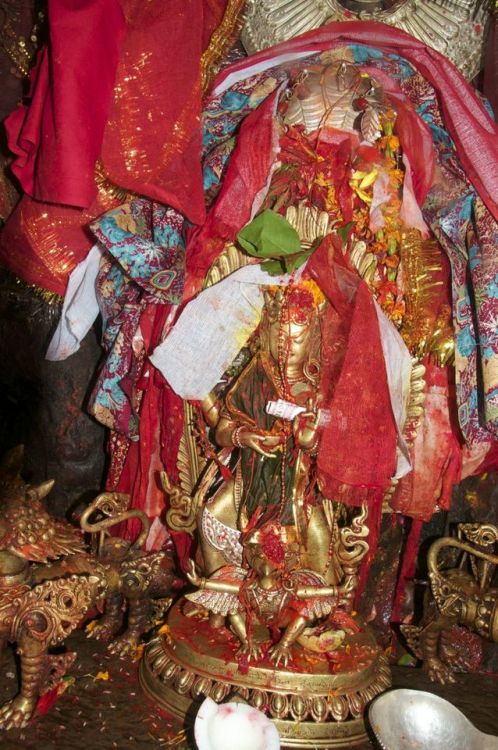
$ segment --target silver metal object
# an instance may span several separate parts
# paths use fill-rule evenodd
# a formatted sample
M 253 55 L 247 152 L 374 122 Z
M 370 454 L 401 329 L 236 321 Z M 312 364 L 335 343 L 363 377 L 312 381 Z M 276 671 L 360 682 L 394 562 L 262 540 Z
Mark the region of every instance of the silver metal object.
M 407 689 L 398 689 L 383 694 L 372 703 L 369 710 L 369 719 L 373 730 L 383 750 L 449 750 L 498 750 L 498 737 L 480 732 L 458 709 L 449 702 L 431 693 Z
M 244 27 L 241 34 L 242 43 L 249 53 L 253 53 L 321 26 L 331 21 L 349 21 L 353 19 L 379 21 L 403 30 L 445 55 L 456 65 L 467 79 L 471 80 L 481 70 L 485 42 L 492 12 L 493 0 L 397 0 L 386 9 L 382 0 L 247 0 Z

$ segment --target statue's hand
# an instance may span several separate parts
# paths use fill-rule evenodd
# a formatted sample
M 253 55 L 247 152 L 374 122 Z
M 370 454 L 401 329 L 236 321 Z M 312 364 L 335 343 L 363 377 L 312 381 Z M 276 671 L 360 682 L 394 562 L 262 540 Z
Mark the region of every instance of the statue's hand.
M 283 442 L 283 438 L 277 435 L 254 432 L 244 430 L 239 433 L 238 438 L 239 443 L 241 446 L 248 447 L 263 456 L 270 458 L 275 458 L 275 453 Z
M 304 450 L 312 451 L 315 447 L 317 443 L 317 436 L 320 419 L 320 410 L 317 405 L 313 403 L 312 399 L 308 399 L 307 411 L 303 412 L 296 416 L 293 422 L 293 433 L 297 444 Z
M 194 585 L 199 587 L 201 583 L 201 577 L 197 574 L 196 566 L 194 560 L 189 559 L 187 564 L 186 575 L 190 583 Z

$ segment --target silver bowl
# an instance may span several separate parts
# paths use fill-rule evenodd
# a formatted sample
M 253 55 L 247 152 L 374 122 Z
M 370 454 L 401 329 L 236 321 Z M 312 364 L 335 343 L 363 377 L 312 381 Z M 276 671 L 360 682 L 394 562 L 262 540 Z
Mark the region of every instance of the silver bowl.
M 372 703 L 369 710 L 369 718 L 371 726 L 383 750 L 498 750 L 498 737 L 480 732 L 458 709 L 449 702 L 431 693 L 407 689 L 397 689 L 383 694 Z

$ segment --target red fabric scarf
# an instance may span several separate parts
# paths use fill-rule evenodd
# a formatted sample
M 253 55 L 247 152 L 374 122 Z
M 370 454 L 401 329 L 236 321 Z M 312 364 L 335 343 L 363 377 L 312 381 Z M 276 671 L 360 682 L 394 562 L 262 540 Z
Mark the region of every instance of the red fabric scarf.
M 1 238 L 0 258 L 7 267 L 28 282 L 63 295 L 69 274 L 87 253 L 93 241 L 85 227 L 99 215 L 122 202 L 96 189 L 95 166 L 98 156 L 115 184 L 177 208 L 196 224 L 202 222 L 205 214 L 200 159 L 201 129 L 200 56 L 225 9 L 226 0 L 171 0 L 167 3 L 144 3 L 140 0 L 80 0 L 76 3 L 65 0 L 49 0 L 50 45 L 42 51 L 31 78 L 30 102 L 17 109 L 6 120 L 9 149 L 16 155 L 12 167 L 25 192 L 19 209 L 11 215 Z
M 391 403 L 377 316 L 372 296 L 364 282 L 343 266 L 340 250 L 334 254 L 333 243 L 328 237 L 311 257 L 307 271 L 317 282 L 332 304 L 325 313 L 322 336 L 326 348 L 332 349 L 334 344 L 334 332 L 337 328 L 337 313 L 346 320 L 347 331 L 342 331 L 344 350 L 340 367 L 324 352 L 321 375 L 320 392 L 323 398 L 322 408 L 328 419 L 322 431 L 317 462 L 319 483 L 325 496 L 354 506 L 364 502 L 379 503 L 395 471 L 397 434 Z
M 30 104 L 22 105 L 5 120 L 9 148 L 17 157 L 12 166 L 12 170 L 19 180 L 24 191 L 38 200 L 85 208 L 91 204 L 96 194 L 94 176 L 95 164 L 100 151 L 103 134 L 113 90 L 120 46 L 125 26 L 120 4 L 115 0 L 88 0 L 76 3 L 65 0 L 49 0 L 48 9 L 50 32 L 50 46 L 43 49 L 31 76 Z

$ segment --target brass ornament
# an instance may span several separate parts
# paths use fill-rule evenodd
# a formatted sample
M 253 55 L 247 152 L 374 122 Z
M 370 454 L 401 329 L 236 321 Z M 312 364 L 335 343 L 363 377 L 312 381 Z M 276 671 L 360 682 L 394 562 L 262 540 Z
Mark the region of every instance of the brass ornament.
M 289 206 L 286 211 L 286 219 L 297 232 L 299 235 L 303 249 L 308 249 L 321 240 L 331 231 L 329 215 L 325 211 L 321 211 L 315 206 L 307 207 L 304 202 L 300 202 L 297 206 Z
M 88 611 L 95 599 L 101 582 L 99 576 L 85 576 L 73 575 L 66 578 L 48 580 L 40 583 L 24 594 L 12 621 L 12 636 L 19 633 L 24 629 L 29 630 L 32 638 L 48 646 L 53 646 L 65 639 L 77 626 Z
M 329 127 L 341 130 L 360 130 L 363 139 L 373 143 L 381 136 L 379 114 L 384 105 L 383 88 L 374 78 L 363 76 L 357 66 L 346 60 L 336 60 L 318 71 L 303 71 L 302 80 L 306 87 L 306 96 L 294 91 L 289 97 L 287 109 L 283 118 L 284 124 L 290 126 L 303 125 L 306 132 L 310 133 L 322 127 Z M 353 102 L 358 97 L 365 99 L 366 109 L 360 114 L 353 106 Z
M 426 368 L 416 357 L 412 361 L 412 368 L 410 376 L 410 388 L 409 399 L 407 409 L 407 418 L 403 430 L 403 437 L 409 449 L 413 446 L 424 413 L 425 391 L 426 385 L 425 376 Z M 393 477 L 389 486 L 384 495 L 383 502 L 383 513 L 392 513 L 390 502 L 397 490 L 399 482 L 397 478 Z
M 4 459 L 0 468 L 0 643 L 15 643 L 21 666 L 20 693 L 0 708 L 0 728 L 8 729 L 25 726 L 31 717 L 41 694 L 60 680 L 75 658 L 75 654 L 51 655 L 49 649 L 62 643 L 95 606 L 105 606 L 105 613 L 88 635 L 110 641 L 109 650 L 119 656 L 134 653 L 141 637 L 165 612 L 172 603 L 171 591 L 178 580 L 174 577 L 171 551 L 144 553 L 140 547 L 145 541 L 149 526 L 148 518 L 140 511 L 128 510 L 129 496 L 118 493 L 103 493 L 93 501 L 82 516 L 82 528 L 100 539 L 91 545 L 95 554 L 86 551 L 82 535 L 66 522 L 51 518 L 41 502 L 53 486 L 52 480 L 36 486 L 26 485 L 20 476 L 23 454 L 22 449 L 14 449 Z M 107 536 L 105 530 L 133 516 L 142 520 L 143 530 L 135 544 Z M 127 627 L 123 634 L 116 638 L 123 625 L 124 608 L 127 608 Z
M 453 361 L 455 345 L 451 321 L 451 308 L 447 305 L 442 303 L 434 316 L 434 300 L 433 293 L 443 286 L 444 281 L 436 276 L 442 272 L 441 258 L 442 250 L 436 239 L 423 240 L 417 230 L 409 230 L 402 233 L 401 250 L 401 258 L 405 288 L 404 293 L 406 305 L 406 312 L 401 329 L 401 334 L 412 354 L 421 359 L 428 353 L 438 366 L 443 367 Z
M 498 528 L 490 524 L 459 524 L 459 538 L 443 537 L 435 541 L 430 547 L 427 560 L 431 594 L 431 598 L 426 602 L 422 623 L 418 625 L 402 625 L 401 630 L 414 654 L 423 661 L 423 666 L 432 680 L 442 682 L 454 682 L 453 670 L 465 668 L 465 664 L 456 651 L 442 651 L 442 637 L 455 625 L 462 625 L 489 641 L 498 642 L 498 590 L 490 586 L 498 561 L 498 555 L 492 553 L 498 537 Z M 440 570 L 441 552 L 452 550 L 460 554 L 456 567 Z
M 49 689 L 55 680 L 61 678 L 74 660 L 74 654 L 52 655 L 48 654 L 48 647 L 61 643 L 79 624 L 99 593 L 100 579 L 94 575 L 73 575 L 36 584 L 27 562 L 11 552 L 4 550 L 0 552 L 0 643 L 11 642 L 16 644 L 21 664 L 21 680 L 20 691 L 17 696 L 0 707 L 0 730 L 26 726 L 35 708 L 40 694 Z
M 204 95 L 207 93 L 223 59 L 234 45 L 242 23 L 246 0 L 228 0 L 224 14 L 221 23 L 213 33 L 210 40 L 208 47 L 201 56 L 201 89 Z

